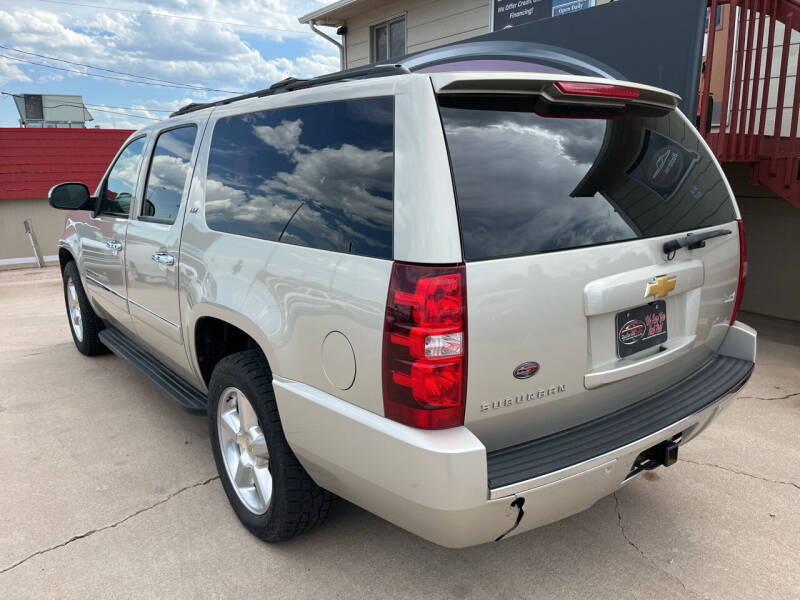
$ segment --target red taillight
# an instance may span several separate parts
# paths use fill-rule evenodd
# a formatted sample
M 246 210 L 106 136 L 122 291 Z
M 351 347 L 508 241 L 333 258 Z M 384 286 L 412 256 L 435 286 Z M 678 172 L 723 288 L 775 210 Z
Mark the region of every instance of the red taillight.
M 747 271 L 747 258 L 745 233 L 742 221 L 737 219 L 738 228 L 740 253 L 739 258 L 739 276 L 735 301 L 730 323 L 732 326 L 738 315 L 743 296 Z
M 383 348 L 383 389 L 385 417 L 411 426 L 429 429 L 443 429 L 463 424 L 466 386 L 466 281 L 464 265 L 445 267 L 395 263 L 393 267 L 386 308 Z
M 640 95 L 640 91 L 634 87 L 599 83 L 583 82 L 560 81 L 555 84 L 560 91 L 565 94 L 587 96 L 607 97 L 629 99 L 637 99 Z

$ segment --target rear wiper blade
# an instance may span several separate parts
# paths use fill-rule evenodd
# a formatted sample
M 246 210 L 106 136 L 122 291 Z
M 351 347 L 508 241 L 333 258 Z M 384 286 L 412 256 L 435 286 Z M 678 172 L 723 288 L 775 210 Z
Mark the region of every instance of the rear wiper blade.
M 705 240 L 730 234 L 733 232 L 727 229 L 718 229 L 696 234 L 690 233 L 685 236 L 668 241 L 663 246 L 663 252 L 668 255 L 683 247 L 688 247 L 689 250 L 705 247 Z

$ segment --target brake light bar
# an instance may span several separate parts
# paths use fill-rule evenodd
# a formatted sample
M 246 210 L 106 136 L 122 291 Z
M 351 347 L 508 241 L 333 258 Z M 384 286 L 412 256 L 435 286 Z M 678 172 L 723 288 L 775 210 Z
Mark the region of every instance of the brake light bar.
M 396 262 L 393 266 L 387 301 L 384 331 L 383 356 L 383 394 L 385 417 L 407 425 L 428 429 L 441 429 L 463 425 L 466 390 L 466 278 L 464 265 L 448 266 L 420 265 Z
M 556 87 L 564 94 L 572 95 L 613 98 L 632 99 L 638 99 L 640 95 L 640 90 L 634 87 L 610 84 L 587 82 L 560 81 L 555 83 Z

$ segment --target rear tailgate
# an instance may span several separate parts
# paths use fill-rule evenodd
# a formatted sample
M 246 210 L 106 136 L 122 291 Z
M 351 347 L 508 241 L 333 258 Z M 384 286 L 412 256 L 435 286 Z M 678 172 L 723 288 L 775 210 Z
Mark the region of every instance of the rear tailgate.
M 704 364 L 715 353 L 727 330 L 735 300 L 739 270 L 738 211 L 722 172 L 691 124 L 674 107 L 675 97 L 646 88 L 620 88 L 618 98 L 569 94 L 551 82 L 521 78 L 457 80 L 434 76 L 454 176 L 467 277 L 469 366 L 465 423 L 491 451 L 546 435 L 607 414 L 676 383 Z M 708 232 L 718 233 L 699 247 L 665 254 L 664 242 Z

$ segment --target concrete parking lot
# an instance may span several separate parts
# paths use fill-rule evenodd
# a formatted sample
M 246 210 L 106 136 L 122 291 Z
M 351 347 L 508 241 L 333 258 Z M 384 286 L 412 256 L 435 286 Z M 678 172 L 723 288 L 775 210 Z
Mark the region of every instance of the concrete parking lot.
M 461 550 L 444 550 L 341 500 L 324 526 L 288 544 L 263 545 L 236 521 L 219 482 L 209 447 L 205 417 L 191 414 L 178 407 L 132 367 L 112 355 L 88 359 L 74 349 L 65 315 L 58 269 L 0 272 L 0 598 L 154 597 L 391 598 L 796 598 L 800 597 L 800 324 L 747 314 L 740 318 L 760 330 L 758 366 L 752 379 L 720 419 L 697 440 L 683 448 L 677 466 L 650 472 L 580 515 L 502 542 Z

